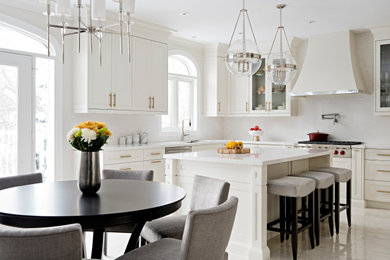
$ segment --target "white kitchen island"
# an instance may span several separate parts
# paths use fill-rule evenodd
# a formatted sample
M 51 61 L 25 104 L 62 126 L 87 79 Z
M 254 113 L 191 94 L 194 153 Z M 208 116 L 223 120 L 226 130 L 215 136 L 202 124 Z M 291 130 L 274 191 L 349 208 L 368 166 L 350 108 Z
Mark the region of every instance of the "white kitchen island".
M 289 175 L 293 175 L 317 168 L 330 166 L 330 152 L 322 150 L 285 148 L 260 148 L 251 150 L 251 154 L 234 155 L 230 154 L 219 154 L 215 151 L 205 151 L 164 155 L 166 162 L 166 182 L 183 187 L 187 192 L 187 196 L 179 213 L 187 213 L 189 206 L 189 199 L 191 195 L 192 180 L 194 175 L 202 175 L 225 180 L 231 184 L 229 196 L 233 195 L 239 197 L 239 204 L 231 239 L 228 247 L 229 259 L 237 260 L 250 259 L 248 260 L 270 259 L 270 253 L 267 243 L 267 222 L 277 217 L 279 209 L 279 201 L 277 197 L 267 194 L 267 180 Z

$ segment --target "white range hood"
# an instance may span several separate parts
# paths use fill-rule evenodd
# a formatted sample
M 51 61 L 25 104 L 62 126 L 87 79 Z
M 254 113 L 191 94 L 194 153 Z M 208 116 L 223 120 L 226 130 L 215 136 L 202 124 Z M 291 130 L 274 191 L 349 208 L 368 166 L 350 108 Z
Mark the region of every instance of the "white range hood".
M 348 94 L 365 92 L 363 82 L 360 75 L 357 60 L 354 35 L 351 31 L 338 32 L 311 36 L 310 35 L 306 55 L 302 69 L 294 87 L 291 92 L 292 96 L 327 95 L 332 94 Z

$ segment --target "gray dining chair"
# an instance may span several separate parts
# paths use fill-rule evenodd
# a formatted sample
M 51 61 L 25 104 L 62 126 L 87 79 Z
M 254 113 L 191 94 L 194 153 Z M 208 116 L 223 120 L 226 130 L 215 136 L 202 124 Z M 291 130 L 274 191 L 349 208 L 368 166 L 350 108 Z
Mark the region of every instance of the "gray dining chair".
M 165 238 L 134 250 L 116 259 L 119 260 L 200 260 L 219 260 L 228 259 L 227 253 L 225 252 L 230 239 L 238 204 L 238 198 L 232 196 L 227 201 L 220 205 L 211 208 L 191 211 L 186 218 L 186 222 L 182 240 L 170 238 Z
M 82 260 L 82 235 L 81 226 L 78 224 L 74 224 L 61 226 L 41 228 L 20 228 L 2 225 L 0 223 L 0 259 L 15 260 L 29 259 L 30 260 L 50 260 L 54 259 L 59 260 Z
M 0 179 L 0 190 L 20 186 L 27 185 L 31 184 L 42 183 L 43 179 L 41 173 L 34 173 L 30 174 L 27 174 L 14 176 L 2 177 Z
M 190 210 L 196 210 L 208 208 L 216 206 L 226 201 L 229 193 L 230 185 L 229 183 L 222 180 L 196 175 L 193 182 L 192 192 L 190 204 Z M 171 238 L 180 239 L 182 238 L 186 220 L 186 215 L 181 215 L 177 216 L 168 216 L 158 219 L 146 223 L 141 233 L 142 239 L 149 243 L 156 241 L 163 238 Z
M 107 169 L 103 170 L 103 179 L 115 179 L 136 180 L 149 181 L 153 181 L 154 174 L 152 170 L 116 170 Z M 109 227 L 105 229 L 104 238 L 104 254 L 107 255 L 107 232 L 122 233 L 132 233 L 134 228 L 134 225 L 128 224 L 129 225 L 124 225 Z

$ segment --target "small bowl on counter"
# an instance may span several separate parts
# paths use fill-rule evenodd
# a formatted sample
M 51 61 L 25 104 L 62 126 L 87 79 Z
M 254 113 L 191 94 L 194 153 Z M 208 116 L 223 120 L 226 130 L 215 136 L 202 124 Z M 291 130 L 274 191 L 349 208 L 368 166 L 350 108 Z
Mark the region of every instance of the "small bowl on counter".
M 263 134 L 263 130 L 250 130 L 249 133 L 253 138 L 253 141 L 257 141 L 256 142 L 260 141 L 260 136 L 264 135 Z

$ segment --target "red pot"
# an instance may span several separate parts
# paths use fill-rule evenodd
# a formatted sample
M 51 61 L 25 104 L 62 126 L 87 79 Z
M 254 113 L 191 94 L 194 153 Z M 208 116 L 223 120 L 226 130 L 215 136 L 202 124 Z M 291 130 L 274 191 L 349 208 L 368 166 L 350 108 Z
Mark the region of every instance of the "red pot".
M 319 132 L 318 130 L 317 132 L 313 132 L 308 134 L 309 136 L 310 141 L 327 141 L 328 135 L 329 134 Z

